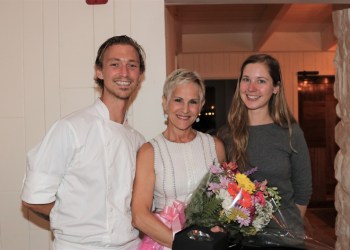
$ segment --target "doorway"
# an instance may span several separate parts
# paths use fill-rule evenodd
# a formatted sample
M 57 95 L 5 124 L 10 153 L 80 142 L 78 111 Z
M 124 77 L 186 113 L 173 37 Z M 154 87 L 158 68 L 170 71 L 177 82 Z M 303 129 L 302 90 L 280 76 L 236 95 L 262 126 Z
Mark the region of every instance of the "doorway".
M 338 147 L 335 142 L 334 135 L 334 130 L 339 119 L 335 113 L 337 101 L 334 96 L 333 88 L 335 79 L 334 75 L 318 75 L 316 70 L 316 73 L 307 75 L 306 73 L 298 74 L 298 93 L 299 121 L 300 125 L 303 130 L 309 149 L 312 167 L 313 187 L 314 192 L 311 198 L 310 206 L 316 206 L 321 207 L 326 206 L 333 206 L 334 200 L 334 192 L 336 181 L 334 174 L 334 160 Z
M 225 124 L 227 120 L 227 116 L 231 105 L 233 95 L 236 89 L 237 83 L 237 79 L 219 79 L 217 80 L 205 80 L 206 92 L 205 103 L 199 116 L 200 120 L 199 122 L 194 124 L 193 128 L 199 131 L 215 135 L 220 127 L 221 127 Z
M 337 213 L 334 206 L 334 195 L 336 183 L 334 168 L 334 160 L 338 147 L 335 142 L 334 135 L 335 127 L 339 119 L 335 113 L 337 101 L 334 96 L 333 88 L 335 79 L 334 75 L 320 75 L 316 72 L 298 72 L 298 101 L 299 123 L 304 132 L 305 138 L 308 145 L 310 155 L 312 170 L 312 181 L 313 191 L 309 205 L 307 210 L 306 217 L 313 226 L 315 231 L 315 237 L 320 241 L 334 247 L 336 239 L 335 232 L 335 220 Z

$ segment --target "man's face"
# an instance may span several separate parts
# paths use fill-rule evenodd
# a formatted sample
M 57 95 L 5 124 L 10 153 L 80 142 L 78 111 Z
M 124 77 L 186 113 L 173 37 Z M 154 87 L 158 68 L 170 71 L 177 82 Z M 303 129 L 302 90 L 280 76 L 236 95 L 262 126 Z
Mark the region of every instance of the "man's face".
M 141 74 L 140 71 L 140 64 L 138 55 L 136 50 L 131 45 L 121 44 L 113 45 L 107 48 L 104 54 L 102 61 L 102 69 L 96 68 L 96 76 L 100 79 L 104 79 L 104 85 L 103 94 L 104 98 L 108 97 L 115 98 L 123 100 L 128 100 L 137 88 L 139 83 Z

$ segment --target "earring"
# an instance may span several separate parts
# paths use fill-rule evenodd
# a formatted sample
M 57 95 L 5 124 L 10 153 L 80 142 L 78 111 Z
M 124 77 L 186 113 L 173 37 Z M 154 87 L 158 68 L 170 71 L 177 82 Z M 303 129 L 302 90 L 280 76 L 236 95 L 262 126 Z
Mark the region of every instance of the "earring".
M 164 117 L 166 121 L 168 118 L 168 114 L 166 113 L 164 113 Z
M 200 120 L 200 118 L 198 116 L 195 121 L 198 123 Z

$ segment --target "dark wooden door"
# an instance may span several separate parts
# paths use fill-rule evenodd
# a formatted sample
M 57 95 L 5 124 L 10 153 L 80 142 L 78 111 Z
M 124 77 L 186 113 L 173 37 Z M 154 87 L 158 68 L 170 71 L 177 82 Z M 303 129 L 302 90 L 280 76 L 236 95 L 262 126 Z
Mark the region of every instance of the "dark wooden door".
M 320 206 L 334 203 L 334 191 L 336 183 L 334 175 L 334 159 L 338 149 L 334 139 L 335 126 L 339 119 L 336 117 L 336 106 L 337 102 L 335 98 L 333 89 L 334 85 L 334 76 L 319 76 L 317 75 L 303 80 L 299 79 L 298 97 L 299 109 L 299 121 L 300 125 L 303 130 L 309 149 L 312 167 L 313 187 L 313 192 L 311 200 L 311 205 L 316 205 Z

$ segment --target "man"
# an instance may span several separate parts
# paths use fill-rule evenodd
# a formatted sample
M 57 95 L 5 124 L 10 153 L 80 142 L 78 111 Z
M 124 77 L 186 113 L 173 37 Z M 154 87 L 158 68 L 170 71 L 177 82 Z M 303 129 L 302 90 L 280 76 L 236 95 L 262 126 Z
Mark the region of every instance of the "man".
M 135 163 L 137 150 L 145 141 L 142 135 L 133 129 L 127 124 L 126 115 L 127 108 L 137 91 L 145 70 L 144 52 L 141 46 L 131 38 L 126 36 L 115 36 L 103 43 L 98 51 L 95 63 L 95 80 L 102 90 L 102 94 L 93 105 L 72 114 L 56 122 L 51 128 L 41 143 L 27 153 L 27 170 L 22 192 L 23 205 L 38 214 L 50 217 L 50 225 L 55 237 L 54 244 L 54 250 L 136 249 L 139 242 L 137 230 L 132 227 L 130 205 L 133 181 L 135 173 Z

